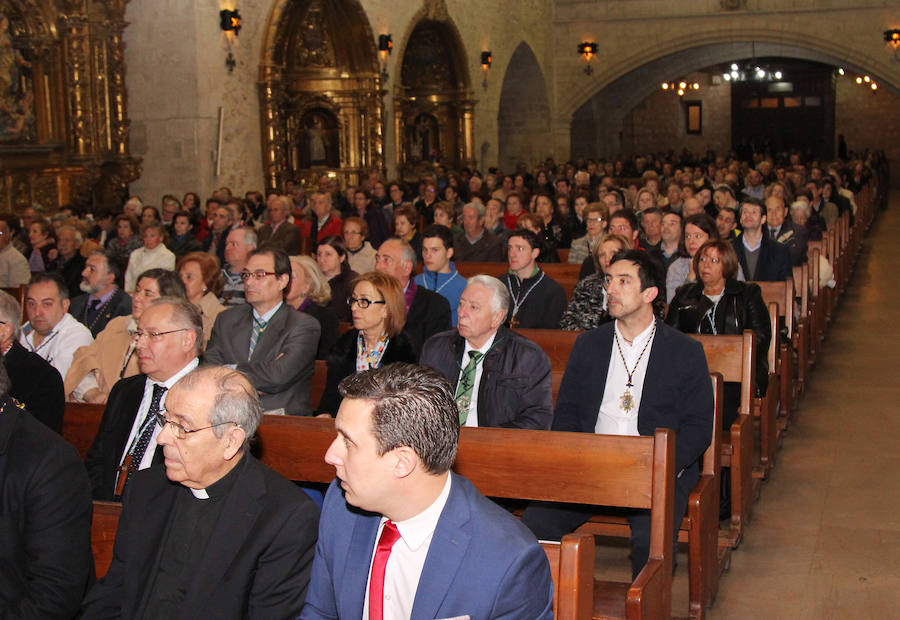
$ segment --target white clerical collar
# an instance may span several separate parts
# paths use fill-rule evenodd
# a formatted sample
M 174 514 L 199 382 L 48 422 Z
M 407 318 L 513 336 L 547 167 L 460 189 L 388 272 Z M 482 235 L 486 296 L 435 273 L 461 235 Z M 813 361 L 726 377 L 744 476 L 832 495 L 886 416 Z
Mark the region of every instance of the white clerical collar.
M 447 472 L 444 486 L 441 492 L 432 504 L 422 512 L 408 519 L 395 523 L 404 542 L 410 550 L 414 551 L 421 547 L 430 537 L 436 528 L 439 519 L 449 496 L 452 476 Z M 383 521 L 388 520 L 383 517 Z
M 188 488 L 196 499 L 206 500 L 209 499 L 209 495 L 206 489 L 200 489 Z

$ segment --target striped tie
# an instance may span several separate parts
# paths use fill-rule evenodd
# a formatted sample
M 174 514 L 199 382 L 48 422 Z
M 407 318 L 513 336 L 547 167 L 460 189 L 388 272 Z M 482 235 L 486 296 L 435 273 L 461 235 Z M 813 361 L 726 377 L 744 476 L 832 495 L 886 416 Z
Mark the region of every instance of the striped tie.
M 253 328 L 251 332 L 250 342 L 248 356 L 248 360 L 251 358 L 260 336 L 264 331 L 268 321 L 260 321 L 254 317 L 254 321 Z
M 460 426 L 465 425 L 469 410 L 472 396 L 478 363 L 483 354 L 477 351 L 469 351 L 470 360 L 463 370 L 460 378 L 455 396 L 455 400 L 459 410 Z

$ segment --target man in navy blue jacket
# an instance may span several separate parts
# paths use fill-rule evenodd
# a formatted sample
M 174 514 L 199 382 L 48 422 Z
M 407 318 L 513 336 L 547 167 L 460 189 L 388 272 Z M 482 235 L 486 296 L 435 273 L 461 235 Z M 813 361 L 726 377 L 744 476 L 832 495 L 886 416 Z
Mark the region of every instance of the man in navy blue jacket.
M 573 347 L 560 388 L 552 426 L 553 430 L 604 434 L 652 436 L 657 428 L 671 429 L 676 433 L 675 480 L 675 538 L 686 510 L 689 494 L 699 479 L 699 460 L 711 441 L 714 404 L 706 359 L 699 343 L 665 324 L 660 317 L 665 298 L 661 266 L 643 250 L 622 250 L 614 256 L 606 274 L 609 312 L 617 320 L 580 335 Z M 535 503 L 526 510 L 522 520 L 541 539 L 558 539 L 586 521 L 591 512 Z M 638 511 L 629 517 L 632 533 L 632 570 L 635 577 L 647 562 L 649 551 L 650 519 L 648 511 Z

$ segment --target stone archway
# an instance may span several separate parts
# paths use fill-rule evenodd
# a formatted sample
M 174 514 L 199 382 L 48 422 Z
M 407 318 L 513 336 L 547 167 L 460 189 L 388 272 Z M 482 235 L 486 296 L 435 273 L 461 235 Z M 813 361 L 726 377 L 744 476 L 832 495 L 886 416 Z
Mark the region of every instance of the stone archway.
M 659 88 L 661 82 L 676 75 L 682 75 L 713 65 L 751 57 L 776 57 L 811 61 L 837 66 L 864 73 L 878 74 L 860 63 L 865 61 L 849 53 L 842 58 L 840 50 L 813 49 L 802 45 L 756 39 L 748 32 L 742 41 L 721 42 L 690 46 L 655 58 L 636 67 L 633 61 L 619 63 L 624 71 L 597 88 L 578 105 L 571 99 L 566 107 L 572 111 L 570 131 L 572 157 L 589 156 L 611 156 L 619 153 L 620 145 L 619 135 L 624 118 L 634 107 Z M 896 91 L 890 81 L 885 80 L 884 85 Z
M 502 86 L 498 113 L 499 163 L 501 170 L 512 173 L 518 162 L 531 163 L 542 160 L 552 153 L 552 146 L 546 142 L 550 129 L 550 110 L 545 81 L 536 57 L 528 44 L 523 41 L 518 46 L 509 61 Z
M 268 191 L 283 188 L 285 181 L 294 180 L 308 186 L 314 184 L 321 175 L 335 175 L 348 184 L 355 184 L 370 170 L 384 170 L 383 153 L 381 81 L 373 35 L 367 17 L 358 0 L 279 0 L 270 14 L 260 71 L 260 95 L 264 174 Z
M 441 163 L 453 168 L 474 165 L 474 138 L 473 117 L 474 101 L 468 72 L 465 52 L 458 33 L 448 16 L 431 15 L 419 20 L 405 41 L 401 65 L 401 79 L 396 91 L 394 104 L 399 167 L 403 178 L 414 179 L 433 165 Z

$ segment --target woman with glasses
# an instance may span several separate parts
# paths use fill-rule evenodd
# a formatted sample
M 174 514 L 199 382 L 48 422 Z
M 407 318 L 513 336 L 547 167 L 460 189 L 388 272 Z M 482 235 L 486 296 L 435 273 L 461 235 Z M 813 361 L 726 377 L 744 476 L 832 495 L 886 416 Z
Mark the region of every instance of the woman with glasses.
M 689 216 L 684 220 L 683 235 L 684 248 L 688 255 L 677 258 L 668 265 L 666 277 L 666 284 L 667 302 L 671 303 L 677 289 L 684 284 L 696 281 L 696 274 L 693 260 L 701 246 L 708 241 L 719 237 L 715 221 L 705 213 L 698 213 Z
M 698 279 L 679 288 L 669 306 L 666 320 L 669 324 L 685 333 L 706 334 L 741 334 L 747 329 L 754 331 L 757 348 L 757 394 L 764 394 L 767 384 L 768 369 L 766 352 L 772 335 L 767 308 L 758 285 L 736 280 L 739 262 L 732 245 L 727 240 L 713 239 L 703 244 L 697 251 L 692 259 L 694 271 Z M 736 401 L 734 408 L 728 407 L 728 389 L 726 391 L 725 429 L 729 428 L 736 415 Z
M 317 413 L 335 416 L 342 400 L 338 390 L 338 385 L 342 379 L 352 374 L 396 362 L 417 363 L 417 356 L 411 341 L 403 332 L 406 320 L 406 305 L 403 290 L 398 280 L 392 276 L 378 272 L 371 272 L 358 276 L 353 282 L 352 292 L 346 302 L 352 314 L 353 328 L 339 338 L 327 359 L 328 367 L 326 385 Z
M 152 269 L 142 273 L 138 278 L 132 298 L 132 312 L 130 316 L 113 317 L 90 345 L 82 347 L 75 351 L 72 364 L 64 380 L 66 397 L 68 401 L 95 403 L 104 404 L 112 387 L 120 379 L 140 373 L 137 357 L 134 353 L 133 334 L 137 327 L 138 321 L 150 302 L 162 296 L 187 299 L 184 282 L 176 273 L 162 269 Z
M 343 238 L 348 250 L 348 263 L 351 270 L 357 273 L 364 273 L 374 270 L 376 251 L 367 239 L 369 231 L 368 226 L 364 219 L 356 216 L 350 216 L 343 221 Z
M 321 240 L 316 251 L 316 260 L 320 268 L 327 279 L 332 292 L 332 298 L 329 306 L 336 312 L 340 320 L 346 322 L 350 322 L 350 311 L 345 302 L 350 292 L 352 281 L 358 274 L 349 267 L 348 257 L 349 251 L 345 242 L 339 236 L 331 235 Z
M 608 222 L 608 206 L 602 202 L 596 202 L 587 206 L 581 214 L 586 226 L 586 234 L 572 241 L 567 261 L 572 264 L 580 264 L 591 255 L 593 251 L 604 239 Z

